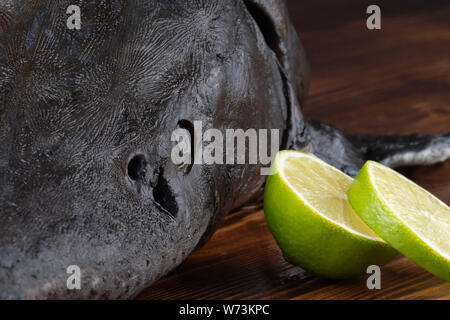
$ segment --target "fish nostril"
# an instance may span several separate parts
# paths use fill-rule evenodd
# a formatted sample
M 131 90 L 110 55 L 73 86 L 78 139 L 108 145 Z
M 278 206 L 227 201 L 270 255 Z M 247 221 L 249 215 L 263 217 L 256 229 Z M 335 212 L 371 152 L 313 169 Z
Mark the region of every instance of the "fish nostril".
M 178 213 L 178 205 L 174 194 L 168 182 L 164 176 L 163 170 L 161 167 L 158 177 L 157 185 L 153 190 L 153 196 L 156 203 L 173 218 L 176 218 Z
M 146 170 L 147 162 L 144 156 L 142 155 L 137 155 L 131 159 L 128 164 L 127 173 L 131 180 L 136 181 L 144 180 L 146 174 Z

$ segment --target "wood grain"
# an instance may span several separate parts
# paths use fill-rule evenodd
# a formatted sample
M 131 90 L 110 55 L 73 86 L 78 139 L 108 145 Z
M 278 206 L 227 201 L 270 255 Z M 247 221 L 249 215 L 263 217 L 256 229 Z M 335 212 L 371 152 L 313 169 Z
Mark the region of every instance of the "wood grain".
M 382 31 L 369 31 L 365 26 L 365 11 L 370 2 L 357 0 L 327 1 L 304 1 L 292 0 L 288 2 L 291 14 L 309 57 L 312 78 L 309 98 L 304 107 L 304 116 L 332 123 L 347 133 L 388 134 L 408 134 L 416 132 L 431 134 L 450 131 L 450 3 L 446 1 L 376 1 L 382 10 Z M 401 255 L 382 269 L 382 290 L 367 290 L 365 276 L 345 281 L 331 281 L 318 278 L 285 262 L 265 223 L 262 207 L 231 214 L 206 246 L 194 253 L 175 271 L 141 293 L 138 299 L 450 299 L 450 283 L 437 278 Z M 450 161 L 436 166 L 405 169 L 404 173 L 450 205 Z

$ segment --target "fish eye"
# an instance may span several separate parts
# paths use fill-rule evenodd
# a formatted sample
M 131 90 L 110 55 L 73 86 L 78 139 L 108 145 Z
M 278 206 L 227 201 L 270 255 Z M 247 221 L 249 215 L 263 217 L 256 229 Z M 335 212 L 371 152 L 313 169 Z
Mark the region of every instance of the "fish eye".
M 145 156 L 143 155 L 136 155 L 129 161 L 127 169 L 127 173 L 130 179 L 134 181 L 141 181 L 145 179 L 147 162 Z
M 183 171 L 184 174 L 188 174 L 191 170 L 194 162 L 194 157 L 195 153 L 194 146 L 194 126 L 192 122 L 188 120 L 180 120 L 178 123 L 178 127 L 182 129 L 185 129 L 188 133 L 189 131 L 190 141 L 190 162 L 188 163 L 182 163 L 177 166 L 179 170 Z

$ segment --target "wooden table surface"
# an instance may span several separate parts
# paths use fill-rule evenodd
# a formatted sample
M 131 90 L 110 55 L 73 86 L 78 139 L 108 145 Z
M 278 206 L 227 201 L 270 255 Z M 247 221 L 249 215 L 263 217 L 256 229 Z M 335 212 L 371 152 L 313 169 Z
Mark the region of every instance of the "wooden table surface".
M 306 117 L 331 122 L 346 133 L 389 134 L 408 134 L 418 132 L 429 134 L 450 131 L 450 2 L 409 0 L 393 1 L 376 1 L 382 11 L 382 31 L 369 31 L 365 26 L 365 10 L 372 2 L 358 0 L 324 1 L 306 1 L 292 0 L 288 2 L 291 15 L 306 49 L 311 66 L 311 90 L 303 112 Z M 373 291 L 366 288 L 366 276 L 344 281 L 331 281 L 318 278 L 285 262 L 265 223 L 262 207 L 231 214 L 206 246 L 195 252 L 176 270 L 141 293 L 138 299 L 450 299 L 450 283 L 437 278 L 403 256 L 398 257 L 382 268 L 382 289 Z M 410 168 L 402 172 L 450 205 L 450 161 L 430 167 Z

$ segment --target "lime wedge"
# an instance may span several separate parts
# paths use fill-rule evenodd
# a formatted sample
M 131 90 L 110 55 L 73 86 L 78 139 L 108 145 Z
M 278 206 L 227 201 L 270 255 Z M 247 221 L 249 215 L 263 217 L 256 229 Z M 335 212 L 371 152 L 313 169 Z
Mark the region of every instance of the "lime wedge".
M 334 279 L 343 279 L 366 273 L 368 266 L 373 265 L 381 266 L 391 260 L 397 253 L 364 223 L 353 210 L 347 199 L 347 191 L 354 180 L 311 154 L 294 151 L 281 151 L 276 157 L 273 167 L 274 172 L 267 179 L 264 203 L 264 209 L 269 228 L 281 249 L 286 260 L 307 270 L 319 276 Z
M 352 206 L 362 219 L 380 236 L 394 248 L 421 266 L 437 276 L 450 282 L 450 208 L 430 193 L 395 171 L 376 162 L 368 161 L 357 176 L 348 193 L 349 200 Z

